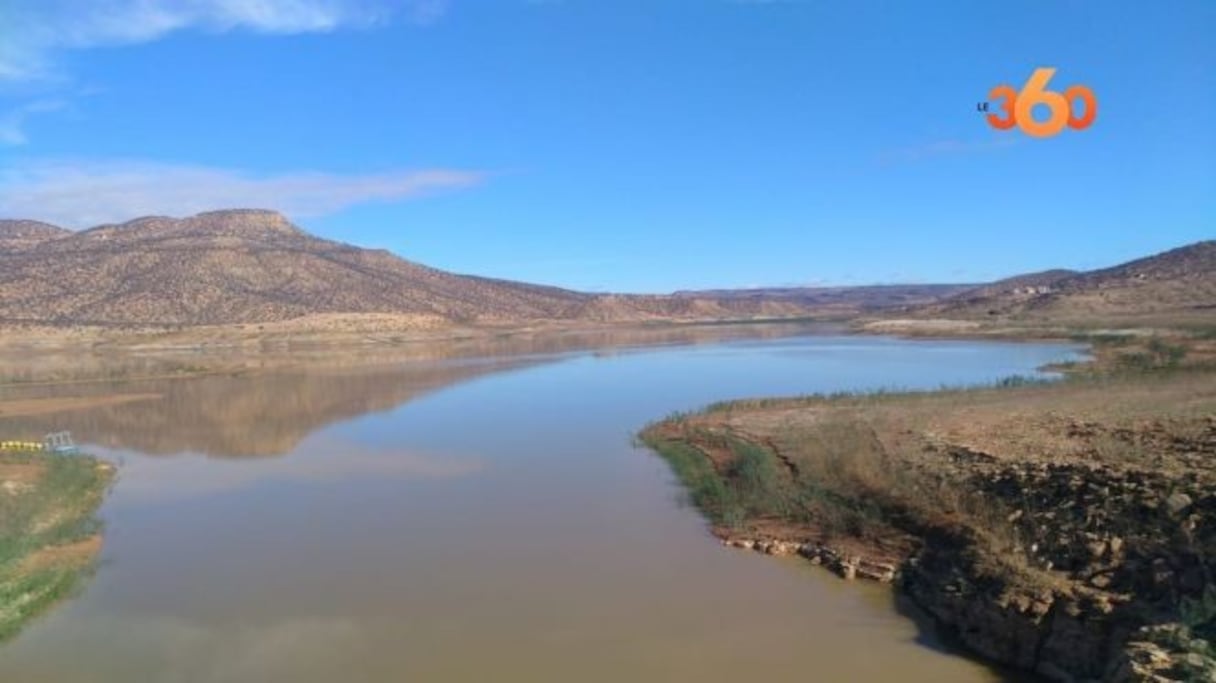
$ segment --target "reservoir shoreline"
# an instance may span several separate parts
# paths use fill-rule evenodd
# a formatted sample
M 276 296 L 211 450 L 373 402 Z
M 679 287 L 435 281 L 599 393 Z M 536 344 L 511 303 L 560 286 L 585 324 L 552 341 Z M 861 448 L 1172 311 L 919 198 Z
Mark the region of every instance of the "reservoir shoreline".
M 1052 365 L 1066 377 L 1053 383 L 1018 376 L 989 387 L 906 393 L 888 392 L 724 402 L 690 415 L 675 415 L 644 428 L 639 439 L 667 460 L 724 545 L 775 555 L 799 555 L 842 576 L 891 583 L 972 651 L 991 660 L 1059 680 L 1141 681 L 1158 676 L 1206 676 L 1216 672 L 1208 639 L 1216 611 L 1203 606 L 1216 599 L 1211 567 L 1216 566 L 1216 416 L 1216 385 L 1210 339 L 1174 330 L 1168 337 L 1108 333 L 1070 336 L 1091 341 L 1092 355 L 1087 361 Z M 995 332 L 1003 338 L 1046 337 L 1040 329 Z M 994 333 L 974 326 L 966 338 L 992 338 Z M 862 332 L 893 331 L 891 325 L 865 325 Z
M 746 540 L 762 551 L 777 554 L 799 552 L 813 557 L 815 561 L 834 567 L 844 573 L 851 564 L 855 576 L 862 578 L 894 578 L 894 574 L 899 573 L 901 582 L 906 574 L 904 559 L 910 550 L 917 551 L 915 535 L 886 534 L 877 526 L 868 524 L 872 510 L 853 510 L 857 515 L 828 520 L 848 530 L 850 525 L 870 535 L 858 534 L 857 540 L 865 545 L 848 546 L 851 536 L 847 533 L 837 533 L 830 543 L 815 541 L 816 536 L 809 534 L 799 538 L 780 536 L 780 528 L 773 526 L 761 527 L 761 533 L 743 533 L 737 528 L 731 527 L 732 535 L 721 537 L 744 546 Z M 743 343 L 737 348 L 741 350 L 749 346 L 749 340 L 776 341 L 774 352 L 780 354 L 797 352 L 796 345 L 785 349 L 781 340 L 790 334 L 792 328 L 788 326 L 775 326 L 771 333 L 761 325 L 745 326 L 749 332 L 736 336 L 730 331 L 718 326 L 698 326 L 696 335 L 690 336 L 689 328 L 682 327 L 644 330 L 646 334 L 640 336 L 628 335 L 610 338 L 610 344 L 597 345 L 603 338 L 584 338 L 576 335 L 564 336 L 561 342 L 538 344 L 541 348 L 537 349 L 536 339 L 529 338 L 524 346 L 530 346 L 542 355 L 547 353 L 566 358 L 583 359 L 574 363 L 596 362 L 600 359 L 610 359 L 618 355 L 631 355 L 636 351 L 643 357 L 649 354 L 666 353 L 664 347 L 670 346 L 673 353 L 703 356 L 702 362 L 714 363 L 702 367 L 718 367 L 713 359 L 718 350 L 731 348 L 730 340 L 737 339 Z M 316 391 L 332 396 L 335 400 L 335 408 L 347 404 L 335 390 L 332 380 L 326 379 L 331 372 L 336 378 L 354 370 L 364 374 L 381 365 L 385 368 L 401 368 L 415 365 L 414 361 L 422 361 L 419 366 L 426 366 L 432 360 L 454 360 L 467 357 L 476 359 L 478 351 L 487 348 L 474 345 L 454 354 L 449 349 L 430 358 L 413 356 L 409 358 L 382 355 L 376 354 L 319 366 L 313 365 L 311 359 L 288 365 L 273 364 L 262 367 L 247 367 L 233 373 L 216 373 L 205 378 L 201 377 L 182 377 L 166 381 L 165 386 L 190 386 L 204 381 L 217 384 L 214 388 L 218 390 L 221 383 L 230 382 L 235 385 L 260 384 L 290 368 L 302 368 L 326 381 L 315 386 Z M 95 414 L 99 416 L 111 412 L 119 424 L 131 424 L 127 419 L 117 420 L 120 415 L 137 415 L 137 410 L 144 412 L 155 410 L 158 399 L 151 395 L 143 395 L 141 400 L 124 403 L 117 402 L 110 405 L 82 404 L 76 408 L 82 414 Z M 767 404 L 761 399 L 756 399 L 755 413 L 760 416 L 760 423 L 748 425 L 731 436 L 739 436 L 745 449 L 748 443 L 762 449 L 771 447 L 769 442 L 774 435 L 765 431 L 767 425 L 761 424 L 773 414 L 764 412 L 776 404 Z M 941 392 L 928 390 L 907 396 L 888 393 L 892 401 L 884 409 L 895 415 L 906 414 L 910 406 L 903 404 L 915 397 L 945 396 L 953 393 L 966 398 L 960 399 L 965 403 L 970 403 L 975 394 L 958 391 Z M 835 350 L 840 344 L 844 349 L 856 343 L 864 347 L 866 339 L 876 339 L 880 348 L 886 348 L 890 342 L 870 335 L 855 335 L 850 334 L 837 336 L 822 351 L 828 354 L 839 353 Z M 53 383 L 39 386 L 19 383 L 4 388 L 3 396 L 10 398 L 28 390 L 39 392 L 58 393 L 62 391 L 77 391 Z M 449 375 L 446 371 L 437 376 L 419 375 L 413 381 L 418 381 L 420 387 L 438 386 L 449 381 L 458 381 L 466 375 Z M 220 405 L 240 402 L 236 397 L 209 391 L 196 394 L 199 398 L 211 396 L 206 405 Z M 276 440 L 265 447 L 265 453 L 282 452 L 284 448 L 295 451 L 299 437 Z M 1024 383 L 1026 386 L 1010 386 L 1005 389 L 1018 390 L 1048 390 L 1049 386 L 1023 378 L 1010 383 L 1016 385 Z M 278 392 L 271 390 L 268 394 L 299 395 L 300 390 L 310 386 L 285 383 Z M 1098 363 L 1070 365 L 1065 369 L 1072 375 L 1081 377 Z M 381 405 L 388 406 L 409 396 L 410 392 L 389 395 Z M 1104 350 L 1095 347 L 1095 358 L 1107 357 L 1114 363 L 1113 347 Z M 516 349 L 505 341 L 505 346 L 492 346 L 494 352 L 510 353 Z M 1036 363 L 1016 363 L 1016 367 L 1025 368 L 1020 372 L 1031 372 L 1036 365 L 1042 365 L 1040 361 Z M 636 417 L 629 419 L 632 424 L 641 424 L 645 419 L 646 412 L 634 411 Z M 182 393 L 181 398 L 170 401 L 170 405 L 192 405 L 195 401 L 182 401 L 188 394 Z M 749 402 L 744 401 L 732 409 L 724 409 L 729 413 L 742 416 L 744 412 L 738 406 Z M 758 476 L 754 481 L 764 481 L 763 465 L 752 473 Z M 941 344 L 940 352 L 961 348 L 951 344 Z M 314 421 L 318 424 L 323 424 L 331 419 L 319 414 Z M 713 393 L 697 393 L 701 401 L 713 398 Z M 359 385 L 351 385 L 351 396 L 357 396 L 361 390 Z M 171 454 L 176 449 L 170 443 L 166 443 L 165 454 Z M 740 515 L 739 520 L 754 521 L 755 515 Z M 127 379 L 112 380 L 117 387 L 127 384 Z M 81 422 L 94 427 L 102 425 L 97 420 Z M 774 453 L 788 455 L 780 443 Z M 864 404 L 869 394 L 853 396 Z M 805 412 L 806 405 L 796 405 L 794 412 Z M 1129 352 L 1134 346 L 1123 346 L 1119 353 Z M 143 381 L 136 373 L 130 381 L 138 382 Z M 712 415 L 724 407 L 718 406 L 706 415 Z M 829 331 L 841 332 L 840 326 L 832 326 Z M 142 444 L 137 447 L 142 450 L 154 446 L 150 443 L 146 446 Z M 933 362 L 933 355 L 923 357 L 926 362 Z M 841 430 L 847 425 L 847 421 L 838 421 Z M 934 346 L 931 342 L 925 341 L 925 348 L 930 349 Z M 761 386 L 748 382 L 737 386 Z M 206 433 L 215 433 L 214 428 L 207 428 Z M 836 401 L 848 400 L 849 397 L 838 397 Z M 42 405 L 36 405 L 40 412 L 46 408 Z M 704 349 L 696 349 L 699 344 L 706 344 Z M 697 405 L 679 400 L 682 405 Z M 139 421 L 144 424 L 149 421 L 141 417 Z M 782 545 L 796 541 L 796 546 Z M 788 471 L 789 463 L 781 463 Z M 172 429 L 171 425 L 165 424 L 164 429 Z M 795 467 L 802 467 L 801 463 L 794 462 Z M 161 389 L 149 389 L 153 394 Z M 374 384 L 367 384 L 366 388 L 373 388 Z M 875 552 L 875 548 L 882 549 L 882 553 Z M 801 471 L 808 473 L 812 470 L 808 468 Z M 873 380 L 868 380 L 869 385 L 873 387 Z M 138 394 L 128 392 L 133 398 Z M 505 363 L 512 367 L 519 364 Z M 26 408 L 31 405 L 27 398 Z M 1022 345 L 1016 344 L 1009 347 L 1018 347 Z M 527 362 L 522 366 L 532 366 Z M 469 376 L 477 376 L 475 371 Z M 728 442 L 727 451 L 732 445 Z M 909 358 L 917 357 L 913 353 Z M 545 364 L 538 363 L 537 368 Z M 138 395 L 143 394 L 142 388 Z M 295 455 L 290 460 L 295 461 Z

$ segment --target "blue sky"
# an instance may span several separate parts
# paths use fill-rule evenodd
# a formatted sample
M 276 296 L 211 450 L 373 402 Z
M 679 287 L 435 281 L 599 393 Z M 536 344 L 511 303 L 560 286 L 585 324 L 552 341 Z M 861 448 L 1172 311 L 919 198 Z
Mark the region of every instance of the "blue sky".
M 594 290 L 667 291 L 683 288 L 983 280 L 1050 267 L 1096 268 L 1216 235 L 1216 2 L 831 2 L 696 0 L 479 0 L 360 0 L 0 0 L 0 215 L 43 219 L 76 228 L 148 214 L 187 215 L 210 207 L 257 206 L 282 210 L 310 231 L 452 270 Z M 974 108 L 998 82 L 1020 86 L 1037 65 L 1058 67 L 1052 88 L 1084 83 L 1098 96 L 1099 116 L 1091 128 L 1042 139 L 990 129 Z

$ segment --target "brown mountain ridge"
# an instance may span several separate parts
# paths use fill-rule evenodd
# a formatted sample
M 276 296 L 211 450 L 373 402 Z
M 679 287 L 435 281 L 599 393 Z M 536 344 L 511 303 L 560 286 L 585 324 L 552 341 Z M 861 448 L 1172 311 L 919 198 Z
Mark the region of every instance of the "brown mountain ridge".
M 564 321 L 587 323 L 784 318 L 812 315 L 841 317 L 889 311 L 952 318 L 1003 316 L 1055 317 L 1216 311 L 1216 241 L 1205 241 L 1110 268 L 1086 272 L 1052 270 L 981 285 L 904 285 L 692 291 L 663 295 L 600 294 L 448 272 L 409 261 L 384 250 L 366 249 L 310 235 L 274 211 L 242 209 L 209 212 L 186 218 L 150 217 L 75 232 L 31 220 L 0 220 L 0 324 L 68 326 L 184 326 L 270 323 L 355 314 L 389 315 L 424 327 Z
M 1107 268 L 1083 272 L 1055 270 L 1015 277 L 980 287 L 924 307 L 921 312 L 944 317 L 1010 316 L 1056 319 L 1073 318 L 1093 318 L 1112 319 L 1129 316 L 1183 314 L 1216 316 L 1216 241 L 1206 240 Z
M 0 222 L 0 320 L 31 324 L 74 325 L 206 325 L 284 321 L 317 314 L 383 313 L 410 316 L 440 324 L 553 320 L 617 321 L 662 318 L 728 318 L 795 315 L 802 309 L 789 302 L 738 302 L 705 298 L 589 294 L 552 287 L 450 273 L 405 260 L 383 250 L 365 249 L 309 235 L 274 211 L 230 210 L 204 213 L 188 218 L 151 217 L 74 232 L 31 221 Z
M 14 249 L 21 249 L 31 247 L 40 243 L 70 235 L 71 231 L 42 222 L 30 220 L 6 220 L 0 219 L 0 251 Z

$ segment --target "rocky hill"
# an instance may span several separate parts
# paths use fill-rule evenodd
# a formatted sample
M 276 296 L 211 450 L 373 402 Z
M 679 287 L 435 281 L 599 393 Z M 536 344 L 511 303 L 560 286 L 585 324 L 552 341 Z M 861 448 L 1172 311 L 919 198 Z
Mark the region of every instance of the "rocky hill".
M 800 311 L 796 305 L 779 302 L 740 302 L 664 297 L 604 296 L 515 282 L 453 274 L 408 261 L 382 250 L 369 250 L 308 235 L 278 213 L 256 210 L 233 210 L 204 213 L 185 219 L 150 217 L 73 232 L 30 221 L 0 222 L 0 321 L 63 325 L 196 325 L 273 322 L 331 313 L 388 313 L 411 316 L 436 324 L 544 320 L 639 320 L 674 317 L 704 318 L 794 315 Z
M 584 293 L 553 287 L 450 273 L 406 260 L 387 251 L 366 249 L 309 235 L 276 212 L 260 210 L 226 210 L 186 218 L 150 217 L 74 232 L 32 220 L 0 220 L 0 324 L 68 326 L 187 326 L 279 323 L 345 315 L 390 315 L 409 328 L 544 321 L 617 322 L 775 318 L 814 315 L 839 317 L 894 310 L 938 317 L 1038 316 L 1045 317 L 1216 310 L 1216 242 L 1204 242 L 1112 268 L 1092 272 L 1048 271 L 985 285 L 903 285 L 678 292 L 669 296 Z
M 70 231 L 59 227 L 37 221 L 27 220 L 0 220 L 0 252 L 12 250 L 28 248 L 44 242 L 70 235 Z
M 948 317 L 1014 316 L 1031 317 L 1096 317 L 1199 313 L 1216 310 L 1216 241 L 1209 240 L 1193 244 L 1105 269 L 1083 272 L 1056 270 L 1016 277 L 974 289 L 922 308 L 923 313 Z
M 1062 269 L 1053 269 L 1045 271 L 1014 276 L 959 292 L 955 298 L 969 301 L 990 299 L 994 297 L 1028 295 L 1048 292 L 1063 280 L 1081 274 L 1077 271 Z
M 0 318 L 72 324 L 210 324 L 285 320 L 313 313 L 386 312 L 438 316 L 447 319 L 563 317 L 586 298 L 573 292 L 465 278 L 406 261 L 384 251 L 368 250 L 307 235 L 279 214 L 262 211 L 221 211 L 180 219 L 150 217 L 45 239 L 26 239 L 0 253 Z

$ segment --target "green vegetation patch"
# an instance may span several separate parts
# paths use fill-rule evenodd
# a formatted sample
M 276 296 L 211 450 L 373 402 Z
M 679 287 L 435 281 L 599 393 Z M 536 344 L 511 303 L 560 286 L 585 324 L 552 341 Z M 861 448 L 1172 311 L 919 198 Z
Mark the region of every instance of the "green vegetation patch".
M 727 526 L 738 525 L 744 518 L 743 509 L 733 488 L 717 473 L 709 459 L 696 447 L 684 441 L 659 437 L 653 434 L 644 434 L 642 441 L 665 459 L 686 491 L 690 502 L 704 514 L 712 523 Z
M 0 641 L 12 638 L 31 619 L 72 593 L 91 572 L 95 558 L 88 541 L 100 532 L 100 524 L 95 515 L 113 478 L 113 468 L 89 456 L 7 452 L 0 450 Z
M 649 426 L 641 435 L 641 441 L 666 460 L 686 490 L 690 501 L 716 526 L 735 530 L 750 521 L 766 519 L 797 525 L 810 524 L 829 536 L 868 536 L 875 527 L 887 524 L 880 500 L 889 491 L 888 470 L 881 461 L 884 454 L 874 451 L 872 435 L 864 429 L 850 434 L 833 433 L 830 438 L 807 446 L 817 451 L 815 458 L 801 458 L 796 462 L 784 461 L 770 448 L 734 434 L 695 428 L 679 435 L 667 433 L 663 425 L 678 424 L 678 419 Z M 853 432 L 855 425 L 840 424 L 841 430 Z

